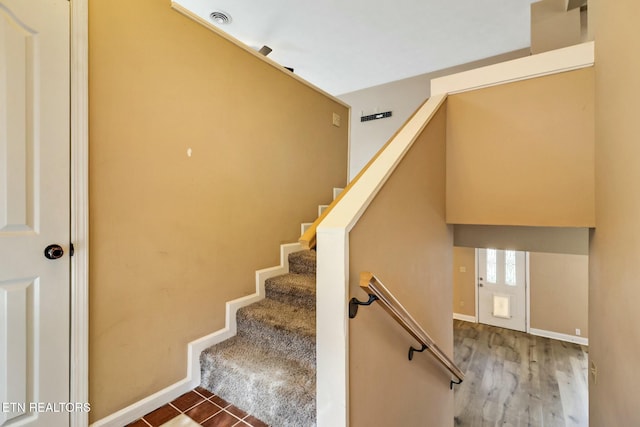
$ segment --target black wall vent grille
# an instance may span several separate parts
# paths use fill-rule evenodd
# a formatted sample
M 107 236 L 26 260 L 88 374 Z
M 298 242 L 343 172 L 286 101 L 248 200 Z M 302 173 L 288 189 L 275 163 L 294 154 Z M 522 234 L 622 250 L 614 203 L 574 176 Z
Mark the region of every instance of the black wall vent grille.
M 392 116 L 392 112 L 390 111 L 386 111 L 388 112 L 378 113 L 361 117 L 361 122 L 363 122 L 380 119 L 387 118 Z

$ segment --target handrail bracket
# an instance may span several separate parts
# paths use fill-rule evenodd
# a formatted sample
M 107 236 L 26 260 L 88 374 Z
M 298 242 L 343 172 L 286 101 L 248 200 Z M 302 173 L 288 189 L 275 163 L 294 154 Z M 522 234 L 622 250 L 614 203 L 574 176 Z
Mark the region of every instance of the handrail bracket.
M 410 361 L 414 358 L 413 357 L 414 352 L 424 352 L 428 347 L 427 345 L 423 344 L 422 345 L 421 349 L 417 349 L 412 346 L 410 346 L 408 353 L 408 358 Z
M 379 298 L 375 295 L 369 294 L 369 298 L 366 302 L 360 301 L 354 297 L 350 299 L 349 306 L 349 318 L 352 319 L 356 317 L 358 310 L 359 306 L 369 306 Z
M 452 391 L 454 384 L 457 385 L 461 384 L 464 381 L 461 379 L 456 380 L 458 381 L 452 380 L 450 382 L 450 388 Z

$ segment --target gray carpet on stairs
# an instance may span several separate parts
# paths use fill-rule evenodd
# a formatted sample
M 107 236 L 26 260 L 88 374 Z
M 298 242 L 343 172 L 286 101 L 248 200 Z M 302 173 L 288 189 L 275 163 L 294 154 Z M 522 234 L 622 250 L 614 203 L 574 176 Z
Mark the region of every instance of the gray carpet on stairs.
M 238 407 L 274 427 L 307 427 L 316 425 L 315 310 L 315 251 L 301 251 L 289 255 L 289 265 L 290 273 L 269 279 L 265 283 L 266 299 L 242 308 L 237 313 L 238 332 L 237 336 L 207 349 L 201 355 L 201 385 Z

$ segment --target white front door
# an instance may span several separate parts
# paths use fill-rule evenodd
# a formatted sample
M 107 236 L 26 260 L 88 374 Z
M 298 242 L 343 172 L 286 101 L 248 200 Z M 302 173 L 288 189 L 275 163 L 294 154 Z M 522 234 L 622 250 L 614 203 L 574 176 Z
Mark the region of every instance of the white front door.
M 0 426 L 23 426 L 56 427 L 69 426 L 69 411 L 77 409 L 65 404 L 69 401 L 70 253 L 69 249 L 70 223 L 69 184 L 70 180 L 69 81 L 69 2 L 65 0 L 0 0 L 0 406 Z M 51 248 L 48 252 L 49 260 L 45 255 L 45 248 L 53 244 L 59 244 L 64 252 Z
M 490 249 L 478 249 L 478 322 L 486 324 L 526 332 L 526 253 L 521 251 Z

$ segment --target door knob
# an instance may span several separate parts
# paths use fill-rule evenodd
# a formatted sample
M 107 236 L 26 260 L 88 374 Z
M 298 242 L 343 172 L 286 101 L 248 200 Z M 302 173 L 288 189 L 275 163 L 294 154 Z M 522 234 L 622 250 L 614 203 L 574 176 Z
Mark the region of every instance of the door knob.
M 56 244 L 52 244 L 52 245 L 47 246 L 44 251 L 44 254 L 47 259 L 55 260 L 60 258 L 64 255 L 64 251 L 62 247 L 61 246 Z

